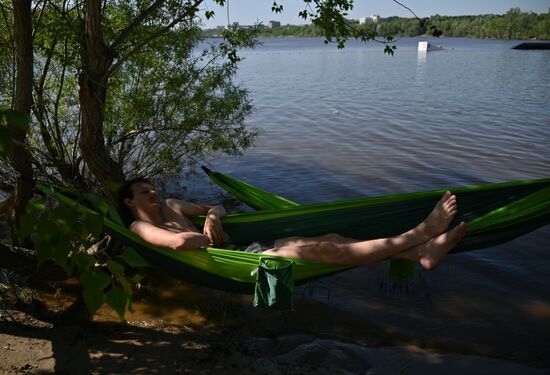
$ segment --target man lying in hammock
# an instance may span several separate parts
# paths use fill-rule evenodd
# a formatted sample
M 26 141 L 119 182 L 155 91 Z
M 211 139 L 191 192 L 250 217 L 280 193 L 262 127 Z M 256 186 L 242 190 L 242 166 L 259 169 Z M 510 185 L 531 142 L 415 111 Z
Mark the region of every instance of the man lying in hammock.
M 344 237 L 337 234 L 329 234 L 317 237 L 294 237 L 276 240 L 273 248 L 261 252 L 265 254 L 318 261 L 324 263 L 342 265 L 368 265 L 389 258 L 395 258 L 411 260 L 421 264 L 425 269 L 433 269 L 439 265 L 443 258 L 462 238 L 466 229 L 466 224 L 462 222 L 451 230 L 446 230 L 457 212 L 457 200 L 455 195 L 446 192 L 425 220 L 408 231 L 393 237 L 370 240 L 358 240 Z M 176 250 L 187 250 L 210 246 L 219 247 L 228 240 L 228 236 L 224 233 L 220 219 L 225 215 L 225 209 L 221 206 L 213 206 L 199 205 L 176 199 L 168 199 L 159 203 L 159 196 L 150 182 L 143 177 L 129 181 L 120 188 L 118 199 L 119 206 L 129 212 L 135 220 L 129 225 L 130 230 L 151 244 Z M 193 224 L 188 217 L 207 215 L 202 234 Z

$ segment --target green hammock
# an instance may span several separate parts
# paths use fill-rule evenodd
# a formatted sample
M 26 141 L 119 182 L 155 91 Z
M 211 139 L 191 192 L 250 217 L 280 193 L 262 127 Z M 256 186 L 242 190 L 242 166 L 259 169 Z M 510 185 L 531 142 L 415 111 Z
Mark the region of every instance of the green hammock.
M 224 228 L 234 243 L 245 244 L 255 241 L 266 242 L 289 236 L 312 236 L 333 233 L 359 239 L 369 239 L 392 236 L 412 228 L 426 217 L 445 190 L 439 190 L 306 205 L 302 206 L 222 174 L 210 172 L 210 176 L 218 183 L 244 202 L 256 208 L 275 207 L 257 211 L 226 215 L 222 221 Z M 241 293 L 254 293 L 257 276 L 255 272 L 261 260 L 265 262 L 267 258 L 293 263 L 293 281 L 297 285 L 350 268 L 297 259 L 288 259 L 232 250 L 211 248 L 177 252 L 153 246 L 132 233 L 122 223 L 116 209 L 99 196 L 84 194 L 84 198 L 74 200 L 70 195 L 43 184 L 38 184 L 40 189 L 64 203 L 83 210 L 91 210 L 104 216 L 104 230 L 117 239 L 137 250 L 152 265 L 186 281 L 225 291 Z M 550 179 L 538 179 L 463 187 L 451 189 L 458 197 L 460 211 L 452 225 L 465 220 L 468 224 L 466 235 L 452 252 L 470 251 L 503 243 L 550 223 Z M 194 218 L 197 225 L 204 223 L 204 218 Z
M 448 189 L 357 199 L 300 206 L 295 203 L 223 174 L 205 169 L 212 180 L 243 202 L 262 211 L 256 211 L 259 220 L 267 220 L 270 224 L 269 228 L 261 226 L 255 229 L 254 239 L 264 241 L 293 235 L 314 236 L 332 232 L 358 239 L 369 239 L 387 237 L 409 230 L 425 218 L 442 195 Z M 463 221 L 468 223 L 466 237 L 450 252 L 455 253 L 484 248 L 506 242 L 550 223 L 550 179 L 536 179 L 460 187 L 449 189 L 457 196 L 459 203 L 459 212 L 451 226 Z M 223 228 L 228 228 L 225 220 Z
M 518 191 L 517 187 L 523 185 L 536 185 L 547 186 L 548 179 L 543 180 L 527 180 L 496 184 L 489 184 L 451 189 L 460 196 L 459 210 L 461 214 L 457 216 L 451 226 L 463 220 L 469 223 L 469 237 L 462 241 L 460 245 L 453 249 L 452 253 L 467 251 L 487 247 L 508 241 L 529 231 L 528 226 L 514 226 L 513 230 L 507 234 L 494 232 L 498 227 L 496 212 L 491 212 L 492 209 L 505 208 L 504 203 L 520 198 L 524 194 L 529 194 L 528 190 Z M 270 193 L 244 182 L 218 172 L 214 172 L 203 166 L 202 168 L 207 174 L 211 180 L 246 204 L 258 210 L 297 207 L 299 204 L 277 195 Z M 389 271 L 390 277 L 400 279 L 414 277 L 416 266 L 414 262 L 398 259 L 392 259 Z M 506 210 L 501 212 L 501 217 L 505 217 L 513 212 L 511 207 L 521 211 L 523 216 L 528 214 L 527 207 L 529 203 L 525 205 L 507 206 Z M 485 236 L 477 235 L 475 239 L 470 236 L 476 233 L 476 229 L 482 229 L 484 225 L 490 225 L 494 230 L 492 235 L 487 232 Z M 411 199 L 420 199 L 422 195 L 435 193 L 441 195 L 446 189 L 422 193 L 404 194 Z M 519 225 L 520 221 L 509 216 L 505 219 L 509 226 L 515 223 Z M 349 231 L 350 236 L 358 238 L 364 238 L 356 231 Z M 489 191 L 492 196 L 489 201 L 480 204 Z M 548 196 L 541 195 L 541 203 L 548 203 Z M 499 192 L 502 196 L 494 196 L 495 189 L 505 189 Z M 400 212 L 405 212 L 404 206 L 400 206 Z M 410 224 L 409 228 L 413 226 L 413 221 L 407 220 Z M 386 225 L 391 228 L 392 223 L 388 221 Z M 504 219 L 499 226 L 504 225 Z M 384 235 L 390 236 L 396 232 Z M 390 195 L 382 198 L 389 199 Z M 477 199 L 479 202 L 470 202 Z M 467 202 L 462 202 L 465 197 Z M 369 231 L 373 228 L 369 225 Z M 481 194 L 482 190 L 487 192 Z M 543 221 L 541 225 L 546 225 Z

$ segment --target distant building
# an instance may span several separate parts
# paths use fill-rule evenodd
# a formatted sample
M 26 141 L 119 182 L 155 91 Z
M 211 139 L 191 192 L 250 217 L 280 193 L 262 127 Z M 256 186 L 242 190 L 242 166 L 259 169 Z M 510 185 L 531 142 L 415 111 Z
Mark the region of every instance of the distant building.
M 359 24 L 366 24 L 371 22 L 376 23 L 380 21 L 380 16 L 378 15 L 372 15 L 369 17 L 363 17 L 359 19 Z
M 220 26 L 216 26 L 216 30 L 225 30 L 226 26 L 222 26 L 224 25 Z
M 281 23 L 278 21 L 268 21 L 267 26 L 269 28 L 277 28 L 281 26 Z

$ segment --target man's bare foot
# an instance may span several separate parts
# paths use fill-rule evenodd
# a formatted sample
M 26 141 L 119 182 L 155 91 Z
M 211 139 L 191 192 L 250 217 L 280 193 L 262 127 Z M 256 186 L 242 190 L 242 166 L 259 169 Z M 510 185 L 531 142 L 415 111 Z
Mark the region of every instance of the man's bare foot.
M 466 223 L 462 221 L 459 225 L 445 233 L 444 233 L 421 245 L 419 245 L 418 249 L 420 256 L 420 263 L 425 269 L 430 270 L 435 269 L 440 263 L 444 257 L 450 250 L 456 246 L 459 241 L 463 238 L 466 230 Z
M 418 227 L 422 233 L 426 235 L 426 241 L 439 235 L 445 232 L 447 228 L 456 214 L 458 209 L 456 196 L 449 191 L 447 191 L 437 203 L 432 211 L 424 221 Z

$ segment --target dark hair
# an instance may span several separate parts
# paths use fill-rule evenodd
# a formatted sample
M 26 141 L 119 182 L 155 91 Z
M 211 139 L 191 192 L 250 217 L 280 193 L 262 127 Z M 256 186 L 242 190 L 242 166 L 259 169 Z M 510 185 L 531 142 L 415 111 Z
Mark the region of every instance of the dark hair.
M 135 219 L 131 211 L 125 202 L 125 199 L 133 199 L 134 195 L 133 193 L 132 186 L 137 183 L 143 182 L 144 183 L 151 183 L 149 179 L 145 177 L 140 176 L 126 181 L 119 187 L 117 195 L 117 200 L 119 211 L 121 218 L 126 226 L 128 227 Z

